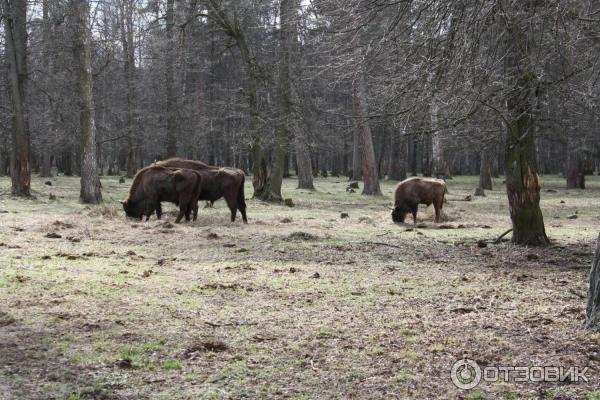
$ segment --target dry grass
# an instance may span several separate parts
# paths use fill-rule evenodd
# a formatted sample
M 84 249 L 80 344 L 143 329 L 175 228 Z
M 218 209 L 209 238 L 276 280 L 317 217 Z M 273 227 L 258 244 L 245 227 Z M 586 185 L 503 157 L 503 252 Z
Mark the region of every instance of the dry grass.
M 248 200 L 250 224 L 231 223 L 223 201 L 211 209 L 201 208 L 198 222 L 174 225 L 175 208 L 169 206 L 163 221 L 136 222 L 124 219 L 118 203 L 129 187 L 111 178 L 103 179 L 105 204 L 93 208 L 77 204 L 78 179 L 60 177 L 47 187 L 40 178 L 33 183 L 38 200 L 17 200 L 7 195 L 8 179 L 0 180 L 0 399 L 57 399 L 364 398 L 597 398 L 600 337 L 587 334 L 582 328 L 588 274 L 600 213 L 600 180 L 591 179 L 587 191 L 565 191 L 559 178 L 544 177 L 545 188 L 542 204 L 552 246 L 545 249 L 523 249 L 506 243 L 479 248 L 476 241 L 493 239 L 510 226 L 505 195 L 501 189 L 469 202 L 459 201 L 474 190 L 475 178 L 458 177 L 449 182 L 450 193 L 442 229 L 431 222 L 433 209 L 420 209 L 418 227 L 390 223 L 392 182 L 384 183 L 384 196 L 373 198 L 344 192 L 347 182 L 340 177 L 316 181 L 318 192 L 297 191 L 293 180 L 285 181 L 285 193 L 297 205 L 292 208 Z M 594 369 L 588 384 L 482 384 L 471 392 L 460 391 L 451 384 L 449 372 L 453 362 L 466 355 L 485 365 L 581 365 Z M 59 196 L 55 202 L 48 199 L 50 192 Z M 577 211 L 578 219 L 565 219 Z

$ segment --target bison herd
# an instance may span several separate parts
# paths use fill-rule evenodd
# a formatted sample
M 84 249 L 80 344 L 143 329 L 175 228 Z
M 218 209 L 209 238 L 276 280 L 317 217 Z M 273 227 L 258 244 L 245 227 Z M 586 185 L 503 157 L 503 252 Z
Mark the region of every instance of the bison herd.
M 162 214 L 161 201 L 171 202 L 179 206 L 179 214 L 175 222 L 180 222 L 184 215 L 188 222 L 193 211 L 193 220 L 197 218 L 198 200 L 205 200 L 212 203 L 223 196 L 231 212 L 231 222 L 235 221 L 237 211 L 240 211 L 244 223 L 247 223 L 246 208 L 244 193 L 245 176 L 243 171 L 237 168 L 219 167 L 211 166 L 199 161 L 176 159 L 168 159 L 144 168 L 139 171 L 133 179 L 128 198 L 122 202 L 124 210 L 127 216 L 136 219 L 149 218 L 155 211 L 159 220 Z
M 159 162 L 140 170 L 133 179 L 128 198 L 122 203 L 126 216 L 140 220 L 145 216 L 147 221 L 155 211 L 159 220 L 162 214 L 161 201 L 171 202 L 179 206 L 179 213 L 176 221 L 178 224 L 185 215 L 186 221 L 197 218 L 199 200 L 213 202 L 223 197 L 231 211 L 231 222 L 235 221 L 236 215 L 239 209 L 244 223 L 247 223 L 246 206 L 244 194 L 245 173 L 237 168 L 211 166 L 199 161 L 174 158 Z M 395 200 L 391 218 L 395 222 L 404 223 L 407 214 L 411 213 L 415 224 L 419 204 L 434 205 L 435 213 L 435 222 L 439 222 L 447 188 L 444 180 L 429 178 L 413 177 L 400 182 L 395 191 Z

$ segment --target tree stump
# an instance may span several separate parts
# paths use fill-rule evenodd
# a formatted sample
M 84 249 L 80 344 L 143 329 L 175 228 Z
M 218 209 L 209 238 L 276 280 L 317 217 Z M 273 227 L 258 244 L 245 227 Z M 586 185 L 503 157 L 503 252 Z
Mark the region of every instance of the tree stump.
M 588 299 L 586 313 L 586 328 L 595 331 L 600 331 L 600 235 L 599 233 L 594 257 L 590 274 L 590 284 L 588 292 Z

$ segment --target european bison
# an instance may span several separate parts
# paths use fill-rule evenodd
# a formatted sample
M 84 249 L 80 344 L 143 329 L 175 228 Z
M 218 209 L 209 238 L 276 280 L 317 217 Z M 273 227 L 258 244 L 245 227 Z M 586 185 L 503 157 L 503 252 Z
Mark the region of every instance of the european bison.
M 129 197 L 122 203 L 126 216 L 142 220 L 145 215 L 147 221 L 155 210 L 159 220 L 162 214 L 161 201 L 171 202 L 179 206 L 179 214 L 175 223 L 179 223 L 185 214 L 186 221 L 190 221 L 190 214 L 193 210 L 193 220 L 197 218 L 198 207 L 197 203 L 202 187 L 202 176 L 195 171 L 187 169 L 175 169 L 158 166 L 150 166 L 142 169 L 135 175 L 130 190 Z
M 416 220 L 418 204 L 424 204 L 428 206 L 433 203 L 435 210 L 435 223 L 439 222 L 445 194 L 447 191 L 446 183 L 441 179 L 413 177 L 405 180 L 399 183 L 395 191 L 395 205 L 392 214 L 393 221 L 403 223 L 408 212 L 412 213 L 414 222 L 416 225 Z
M 245 175 L 243 171 L 236 168 L 211 166 L 199 161 L 178 159 L 177 157 L 159 162 L 155 165 L 171 168 L 185 168 L 197 171 L 202 177 L 202 188 L 199 199 L 209 201 L 212 203 L 223 196 L 231 212 L 231 222 L 235 221 L 237 210 L 239 210 L 242 216 L 243 222 L 247 224 L 246 207 L 244 192 Z

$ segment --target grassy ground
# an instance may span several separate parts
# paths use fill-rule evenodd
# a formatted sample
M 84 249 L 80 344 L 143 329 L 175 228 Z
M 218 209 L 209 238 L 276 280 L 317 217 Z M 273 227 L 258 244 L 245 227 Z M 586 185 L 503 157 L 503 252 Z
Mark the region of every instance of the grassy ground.
M 296 181 L 286 179 L 284 193 L 295 201 L 294 209 L 248 199 L 249 224 L 229 223 L 229 212 L 222 200 L 212 209 L 201 209 L 198 222 L 174 225 L 175 207 L 167 206 L 163 221 L 138 222 L 125 219 L 117 201 L 125 197 L 129 184 L 103 177 L 104 206 L 92 207 L 77 204 L 79 179 L 62 177 L 32 182 L 37 200 L 18 200 L 9 196 L 9 179 L 0 178 L 0 399 L 92 399 L 351 398 L 580 399 L 599 399 L 600 336 L 587 334 L 582 328 L 588 274 L 600 217 L 600 179 L 589 178 L 587 191 L 563 190 L 564 180 L 544 176 L 542 206 L 551 246 L 544 249 L 514 247 L 508 243 L 478 247 L 477 240 L 491 240 L 510 227 L 505 191 L 499 179 L 486 198 L 463 199 L 474 190 L 476 178 L 460 177 L 450 181 L 443 230 L 431 222 L 432 209 L 420 209 L 420 227 L 391 224 L 390 211 L 394 182 L 383 182 L 384 196 L 373 198 L 346 192 L 345 178 L 317 179 L 317 192 L 295 190 Z M 482 383 L 470 392 L 456 389 L 449 378 L 453 363 L 464 356 L 483 365 L 540 365 L 589 366 L 588 383 Z M 578 219 L 565 218 L 577 212 Z

